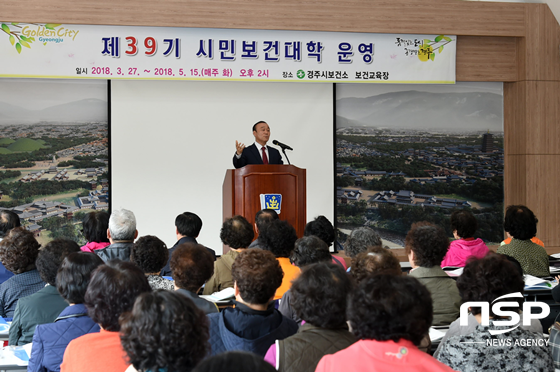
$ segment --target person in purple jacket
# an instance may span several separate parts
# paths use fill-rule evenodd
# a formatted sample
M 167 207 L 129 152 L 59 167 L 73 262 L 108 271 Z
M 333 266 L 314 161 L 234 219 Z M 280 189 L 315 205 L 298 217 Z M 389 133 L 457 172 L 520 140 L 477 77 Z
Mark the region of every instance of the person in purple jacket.
M 482 258 L 490 251 L 481 238 L 474 239 L 474 235 L 478 227 L 477 221 L 475 217 L 470 211 L 464 210 L 460 210 L 452 213 L 451 218 L 451 226 L 455 240 L 451 242 L 449 249 L 441 264 L 441 267 L 451 266 L 456 267 L 464 267 L 469 257 L 473 256 L 477 258 Z
M 104 262 L 94 253 L 76 252 L 68 255 L 64 260 L 57 274 L 56 283 L 57 289 L 61 295 L 70 305 L 62 311 L 54 323 L 38 325 L 33 336 L 32 351 L 28 366 L 28 372 L 44 372 L 59 371 L 65 350 L 70 341 L 87 333 L 99 332 L 100 327 L 87 315 L 87 311 L 83 303 L 86 290 L 90 280 L 91 273 Z

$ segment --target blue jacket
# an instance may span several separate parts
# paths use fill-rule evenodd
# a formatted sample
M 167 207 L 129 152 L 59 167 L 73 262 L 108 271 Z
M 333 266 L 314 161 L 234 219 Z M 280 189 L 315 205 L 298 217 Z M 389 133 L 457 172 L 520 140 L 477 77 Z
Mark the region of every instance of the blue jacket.
M 244 306 L 237 304 L 237 308 L 227 308 L 220 313 L 209 314 L 208 317 L 210 325 L 209 329 L 210 333 L 211 355 L 215 355 L 227 351 L 246 351 L 254 353 L 264 357 L 270 346 L 274 344 L 277 339 L 281 340 L 297 333 L 298 327 L 294 321 L 285 317 L 277 310 L 272 308 L 267 312 L 260 312 L 256 311 L 248 312 L 241 310 Z M 265 332 L 262 332 L 263 329 L 269 329 Z
M 60 365 L 62 361 L 65 350 L 70 341 L 88 333 L 99 332 L 100 328 L 87 314 L 87 310 L 83 304 L 77 304 L 64 309 L 54 323 L 39 325 L 36 327 L 33 339 L 32 351 L 27 370 L 30 372 L 43 372 L 60 371 Z
M 0 316 L 6 318 L 12 318 L 19 298 L 28 296 L 44 288 L 46 283 L 42 280 L 37 270 L 34 269 L 29 271 L 15 275 L 8 279 L 0 285 Z
M 5 268 L 5 267 L 1 262 L 0 265 L 0 284 L 4 282 L 13 276 L 14 276 L 14 274 Z

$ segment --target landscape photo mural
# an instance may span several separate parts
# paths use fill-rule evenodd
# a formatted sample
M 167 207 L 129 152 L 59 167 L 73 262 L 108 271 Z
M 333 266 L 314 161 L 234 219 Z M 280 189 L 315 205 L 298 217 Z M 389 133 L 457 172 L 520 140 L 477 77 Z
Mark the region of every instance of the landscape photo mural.
M 1 79 L 0 102 L 0 209 L 12 210 L 19 215 L 22 225 L 34 233 L 41 245 L 57 237 L 69 238 L 85 245 L 85 240 L 82 234 L 81 222 L 85 214 L 94 210 L 107 210 L 109 197 L 108 156 L 108 81 L 101 80 L 5 79 Z
M 474 237 L 481 237 L 488 245 L 503 241 L 503 180 L 504 162 L 503 139 L 503 83 L 458 83 L 454 85 L 422 85 L 336 84 L 336 146 L 337 224 L 340 242 L 344 242 L 347 234 L 356 227 L 367 226 L 376 230 L 388 246 L 394 248 L 403 247 L 406 234 L 413 222 L 428 221 L 443 227 L 451 239 L 450 215 L 454 210 L 467 209 L 473 212 L 480 225 Z

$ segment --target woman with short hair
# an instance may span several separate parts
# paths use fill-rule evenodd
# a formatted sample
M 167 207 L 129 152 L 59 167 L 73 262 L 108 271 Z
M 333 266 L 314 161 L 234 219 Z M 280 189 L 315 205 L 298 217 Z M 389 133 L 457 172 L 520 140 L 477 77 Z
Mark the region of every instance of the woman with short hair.
M 291 304 L 298 317 L 305 322 L 299 329 L 297 334 L 275 342 L 269 349 L 264 359 L 275 366 L 278 371 L 287 372 L 314 372 L 319 361 L 324 355 L 333 353 L 343 349 L 354 343 L 356 339 L 348 330 L 346 313 L 347 295 L 352 289 L 351 280 L 343 268 L 339 265 L 328 262 L 321 262 L 306 267 L 298 278 L 293 282 L 291 290 L 292 295 Z
M 333 355 L 325 355 L 318 364 L 316 372 L 355 371 L 388 371 L 392 372 L 396 370 L 418 372 L 449 372 L 453 370 L 416 347 L 428 332 L 432 321 L 432 303 L 428 290 L 414 278 L 409 276 L 373 275 L 363 280 L 353 292 L 349 301 L 348 316 L 353 333 L 359 341 Z
M 207 248 L 201 245 L 192 243 L 183 243 L 176 247 L 171 259 L 170 264 L 175 290 L 182 295 L 186 296 L 191 300 L 206 314 L 215 313 L 219 312 L 217 305 L 199 296 L 198 293 L 203 285 L 212 277 L 214 270 L 214 258 Z
M 273 220 L 264 226 L 259 232 L 260 247 L 273 253 L 280 264 L 284 274 L 281 286 L 277 290 L 273 300 L 281 299 L 284 294 L 290 289 L 292 281 L 298 277 L 300 273 L 300 269 L 296 266 L 292 265 L 289 258 L 291 253 L 294 249 L 295 243 L 298 238 L 295 230 L 287 221 L 281 220 Z
M 504 229 L 512 239 L 510 243 L 499 247 L 497 253 L 508 255 L 516 259 L 521 265 L 525 274 L 541 277 L 550 276 L 548 254 L 542 246 L 531 241 L 535 236 L 537 232 L 537 226 L 538 220 L 532 211 L 524 205 L 512 205 L 507 207 L 504 222 Z
M 206 282 L 203 293 L 205 295 L 210 295 L 213 293 L 218 292 L 226 288 L 233 288 L 233 280 L 231 274 L 232 265 L 238 255 L 243 251 L 249 247 L 254 237 L 254 232 L 253 227 L 243 216 L 237 215 L 225 220 L 220 231 L 220 238 L 223 244 L 229 246 L 230 250 L 221 256 L 218 260 L 214 262 L 214 272 L 211 278 Z
M 373 246 L 368 248 L 365 252 L 360 252 L 352 259 L 351 264 L 352 269 L 350 273 L 356 282 L 359 283 L 370 275 L 377 274 L 385 274 L 398 276 L 402 275 L 402 271 L 400 263 L 397 257 L 393 254 L 389 248 L 384 248 L 380 246 Z
M 32 342 L 34 332 L 37 325 L 53 322 L 68 305 L 57 290 L 56 285 L 57 273 L 64 259 L 68 254 L 73 253 L 80 252 L 79 245 L 75 242 L 69 239 L 57 238 L 44 246 L 39 252 L 36 262 L 37 269 L 42 279 L 48 284 L 43 288 L 29 296 L 24 297 L 19 300 L 15 309 L 13 319 L 9 332 L 9 345 L 23 345 Z
M 91 273 L 104 262 L 95 254 L 84 252 L 74 252 L 65 257 L 56 277 L 56 287 L 59 293 L 69 305 L 64 309 L 53 323 L 38 325 L 33 336 L 33 345 L 28 367 L 28 372 L 59 372 L 64 352 L 69 342 L 87 333 L 99 332 L 99 326 L 87 314 L 87 309 L 83 303 L 86 290 L 91 278 Z
M 19 298 L 28 296 L 44 288 L 45 284 L 36 268 L 35 263 L 39 253 L 40 245 L 35 238 L 33 233 L 22 227 L 16 227 L 9 232 L 0 243 L 0 260 L 9 271 L 15 274 L 0 285 L 0 317 L 7 318 L 12 318 Z
M 107 247 L 110 244 L 107 233 L 110 215 L 104 211 L 94 211 L 85 215 L 85 216 L 82 222 L 82 228 L 83 234 L 87 242 L 88 243 L 81 247 L 81 250 L 85 252 L 90 252 Z
M 113 260 L 98 267 L 93 274 L 85 295 L 84 303 L 92 320 L 98 324 L 102 330 L 98 333 L 90 333 L 71 341 L 66 349 L 61 367 L 62 372 L 88 371 L 123 372 L 130 365 L 125 359 L 125 353 L 121 345 L 119 333 L 120 329 L 119 318 L 122 313 L 130 311 L 137 296 L 142 293 L 152 291 L 143 272 L 134 264 L 117 260 Z
M 490 305 L 489 314 L 489 325 L 484 325 L 480 307 L 471 307 L 470 310 L 479 324 L 473 332 L 467 335 L 452 336 L 442 345 L 437 359 L 456 370 L 464 372 L 471 372 L 484 370 L 507 371 L 526 371 L 530 372 L 545 371 L 554 371 L 553 360 L 541 334 L 531 332 L 518 326 L 501 326 L 498 321 L 510 319 L 501 317 L 494 313 L 492 306 L 498 298 L 506 294 L 523 293 L 524 287 L 523 277 L 516 268 L 513 263 L 504 256 L 499 254 L 491 253 L 481 259 L 470 261 L 465 267 L 462 275 L 456 280 L 463 302 L 486 302 Z M 523 296 L 516 298 L 507 298 L 500 301 L 524 303 Z M 535 341 L 530 347 L 522 346 L 516 343 L 521 340 L 526 341 Z M 506 330 L 506 333 L 489 333 L 498 330 Z M 508 308 L 508 311 L 518 311 L 518 308 Z M 486 346 L 491 342 L 493 346 Z
M 155 371 L 178 372 L 190 372 L 207 354 L 209 350 L 208 337 L 208 321 L 205 315 L 190 299 L 177 293 L 163 290 L 148 293 L 144 293 L 138 297 L 131 312 L 121 316 L 121 343 L 128 356 L 131 365 L 127 371 L 130 372 L 135 371 L 146 372 Z
M 311 235 L 296 240 L 294 249 L 290 256 L 290 262 L 302 270 L 309 265 L 320 262 L 331 262 L 332 258 L 327 244 L 317 236 Z M 285 292 L 280 301 L 278 309 L 283 315 L 293 320 L 300 325 L 303 320 L 297 315 L 292 306 L 292 291 L 290 289 Z
M 455 281 L 444 272 L 440 265 L 449 248 L 449 241 L 447 236 L 442 228 L 433 224 L 424 221 L 413 224 L 405 239 L 405 250 L 412 268 L 408 274 L 419 280 L 427 288 L 431 295 L 433 302 L 433 326 L 439 326 L 448 325 L 454 321 L 459 315 L 459 308 L 461 303 L 461 299 Z
M 478 223 L 474 215 L 469 210 L 459 210 L 452 213 L 450 221 L 453 234 L 456 240 L 452 241 L 446 255 L 441 263 L 441 267 L 451 266 L 456 267 L 464 267 L 467 261 L 471 257 L 482 258 L 487 254 L 489 250 L 485 243 L 479 238 L 473 238 L 478 227 Z
M 136 264 L 145 274 L 152 289 L 163 289 L 173 291 L 174 287 L 173 281 L 164 278 L 159 274 L 168 261 L 168 249 L 164 242 L 157 237 L 148 235 L 140 238 L 133 244 L 130 258 L 132 263 Z

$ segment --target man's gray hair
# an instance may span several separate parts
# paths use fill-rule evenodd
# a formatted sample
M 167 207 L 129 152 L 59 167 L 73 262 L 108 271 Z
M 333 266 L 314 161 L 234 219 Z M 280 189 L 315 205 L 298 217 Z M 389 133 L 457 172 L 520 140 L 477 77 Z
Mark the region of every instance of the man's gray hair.
M 358 253 L 366 251 L 368 247 L 373 246 L 381 246 L 382 242 L 380 237 L 375 231 L 368 227 L 361 227 L 352 231 L 345 242 L 344 249 L 345 254 L 349 257 L 355 257 Z
M 109 223 L 109 229 L 111 236 L 112 240 L 134 240 L 135 236 L 136 228 L 136 219 L 134 215 L 131 211 L 124 209 L 119 209 L 113 211 L 110 216 Z

